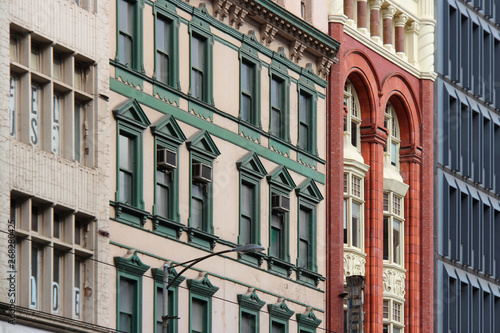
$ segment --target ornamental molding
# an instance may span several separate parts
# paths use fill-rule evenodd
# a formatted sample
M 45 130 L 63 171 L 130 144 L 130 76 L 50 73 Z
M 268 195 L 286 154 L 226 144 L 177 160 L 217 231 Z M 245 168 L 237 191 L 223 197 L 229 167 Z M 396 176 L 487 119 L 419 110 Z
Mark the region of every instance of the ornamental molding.
M 405 288 L 406 272 L 403 268 L 387 267 L 383 267 L 383 285 L 384 297 L 389 296 L 404 299 L 405 295 Z
M 344 248 L 344 254 L 343 258 L 344 264 L 344 281 L 347 276 L 360 275 L 365 276 L 365 270 L 366 258 L 365 260 L 366 255 L 358 252 L 354 250 L 348 248 Z

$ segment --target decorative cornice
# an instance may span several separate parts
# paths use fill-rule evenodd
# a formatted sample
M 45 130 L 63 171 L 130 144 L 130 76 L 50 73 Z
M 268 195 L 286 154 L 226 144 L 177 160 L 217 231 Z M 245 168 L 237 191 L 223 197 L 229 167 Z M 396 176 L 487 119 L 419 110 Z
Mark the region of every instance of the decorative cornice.
M 137 255 L 137 251 L 129 250 L 124 257 L 114 257 L 114 263 L 117 268 L 124 271 L 138 276 L 142 276 L 150 267 L 150 266 L 144 264 Z
M 234 6 L 230 8 L 229 21 L 230 25 L 233 25 L 238 29 L 243 25 L 245 17 L 247 16 L 248 12 L 247 10 L 238 5 L 234 5 Z
M 416 163 L 421 164 L 422 160 L 422 147 L 414 144 L 413 144 L 409 146 L 401 146 L 400 151 L 400 161 L 403 162 Z
M 198 279 L 188 279 L 187 281 L 188 287 L 190 291 L 198 295 L 209 297 L 212 297 L 219 289 L 219 287 L 214 286 L 208 278 L 208 274 L 204 272 L 200 272 Z
M 302 58 L 304 50 L 306 49 L 306 45 L 298 41 L 295 41 L 291 43 L 290 52 L 290 56 L 292 60 L 295 60 L 296 64 Z
M 313 50 L 313 54 L 320 54 L 324 57 L 334 59 L 341 44 L 330 37 L 297 17 L 273 1 L 265 0 L 233 0 L 248 11 L 248 15 L 253 17 L 256 21 L 261 22 L 265 25 L 270 25 L 276 28 L 287 40 L 298 40 Z
M 322 321 L 316 317 L 311 307 L 307 307 L 304 313 L 300 313 L 296 314 L 297 321 L 301 327 L 303 327 L 308 328 L 313 330 L 317 328 L 320 324 Z
M 255 288 L 249 288 L 246 294 L 239 294 L 237 295 L 238 303 L 239 303 L 241 307 L 246 308 L 251 310 L 260 311 L 260 309 L 264 306 L 266 302 L 261 300 L 258 296 L 256 292 Z
M 294 313 L 294 311 L 290 310 L 287 305 L 284 298 L 278 298 L 277 303 L 268 305 L 268 309 L 270 316 L 276 317 L 283 320 L 288 320 Z
M 265 45 L 268 46 L 274 41 L 275 35 L 277 33 L 278 29 L 270 24 L 269 25 L 268 23 L 261 26 L 261 39 L 264 44 L 265 41 Z

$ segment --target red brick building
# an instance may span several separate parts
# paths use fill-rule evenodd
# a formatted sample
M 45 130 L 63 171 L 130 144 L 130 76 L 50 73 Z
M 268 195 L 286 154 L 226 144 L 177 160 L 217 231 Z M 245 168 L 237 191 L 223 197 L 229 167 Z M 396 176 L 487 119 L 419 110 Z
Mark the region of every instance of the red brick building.
M 343 298 L 346 276 L 365 275 L 364 304 L 364 332 L 433 332 L 433 92 L 433 35 L 434 27 L 432 1 L 422 1 L 416 4 L 406 2 L 345 0 L 331 2 L 329 34 L 341 43 L 337 64 L 332 65 L 329 84 L 328 141 L 328 252 L 329 256 L 327 309 L 329 314 L 328 330 L 341 333 L 345 328 L 347 303 Z

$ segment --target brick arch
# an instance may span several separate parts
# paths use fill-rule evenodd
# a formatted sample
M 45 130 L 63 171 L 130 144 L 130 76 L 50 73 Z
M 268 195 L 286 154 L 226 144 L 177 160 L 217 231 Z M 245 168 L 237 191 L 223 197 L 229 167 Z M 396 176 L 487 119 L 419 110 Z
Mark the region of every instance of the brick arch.
M 421 111 L 413 88 L 406 78 L 406 77 L 399 73 L 395 72 L 388 75 L 382 82 L 381 99 L 381 113 L 385 112 L 386 105 L 390 101 L 394 108 L 397 115 L 400 128 L 401 140 L 401 146 L 421 146 L 420 138 L 421 118 Z
M 355 88 L 359 99 L 361 110 L 362 124 L 370 124 L 375 122 L 377 115 L 376 109 L 379 104 L 379 93 L 381 85 L 373 63 L 364 51 L 356 49 L 351 49 L 346 52 L 343 64 L 346 69 L 343 73 L 346 73 L 343 82 L 346 82 L 348 78 Z

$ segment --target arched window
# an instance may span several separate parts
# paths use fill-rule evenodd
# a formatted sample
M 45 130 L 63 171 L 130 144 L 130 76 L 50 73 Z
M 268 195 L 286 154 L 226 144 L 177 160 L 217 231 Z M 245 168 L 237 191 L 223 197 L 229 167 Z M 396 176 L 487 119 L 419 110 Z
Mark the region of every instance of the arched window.
M 384 121 L 384 125 L 388 131 L 387 145 L 384 150 L 386 156 L 390 156 L 390 163 L 394 166 L 399 169 L 399 157 L 400 143 L 401 141 L 400 136 L 400 132 L 398 120 L 394 108 L 390 102 L 386 106 Z
M 356 147 L 359 152 L 361 147 L 360 135 L 361 115 L 361 111 L 358 97 L 354 87 L 352 83 L 347 79 L 344 89 L 344 105 L 348 111 L 346 119 L 344 126 L 344 132 L 350 136 L 352 146 Z

